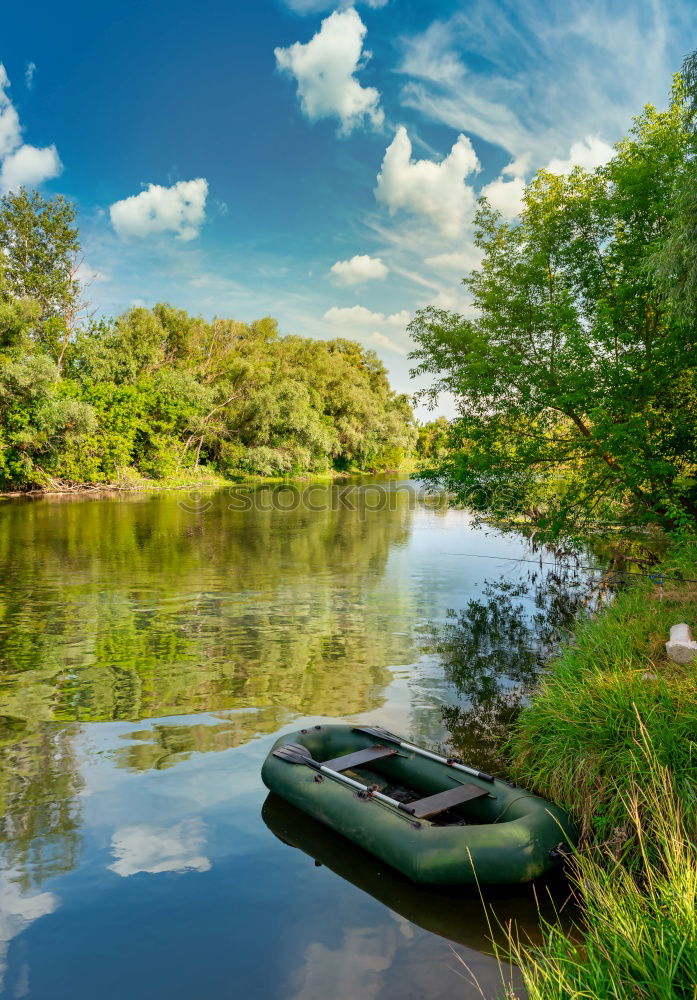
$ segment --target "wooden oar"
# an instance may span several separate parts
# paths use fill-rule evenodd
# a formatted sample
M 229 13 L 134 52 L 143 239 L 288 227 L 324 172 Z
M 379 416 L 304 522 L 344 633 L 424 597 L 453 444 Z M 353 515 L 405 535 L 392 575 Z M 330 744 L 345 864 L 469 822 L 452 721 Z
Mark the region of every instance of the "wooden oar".
M 304 746 L 297 744 L 285 744 L 273 750 L 274 755 L 291 763 L 305 765 L 359 791 L 369 798 L 373 798 L 380 802 L 400 811 L 404 815 L 402 808 L 404 804 L 364 784 L 326 766 L 315 760 Z
M 479 771 L 451 758 L 446 758 L 419 747 L 415 746 L 404 741 L 398 736 L 378 727 L 373 728 L 367 727 L 354 727 L 355 731 L 367 734 L 383 742 L 387 741 L 396 744 L 406 751 L 446 765 L 450 767 L 489 782 L 494 782 L 494 777 L 484 772 Z

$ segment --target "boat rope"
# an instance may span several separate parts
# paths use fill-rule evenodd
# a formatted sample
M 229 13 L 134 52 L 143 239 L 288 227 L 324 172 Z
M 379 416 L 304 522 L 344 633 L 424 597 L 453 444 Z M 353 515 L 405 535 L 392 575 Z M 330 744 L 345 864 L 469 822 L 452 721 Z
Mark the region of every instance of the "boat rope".
M 497 823 L 505 814 L 512 805 L 520 799 L 529 797 L 536 798 L 536 796 L 531 793 L 522 793 L 514 798 L 510 801 L 493 821 L 493 823 Z

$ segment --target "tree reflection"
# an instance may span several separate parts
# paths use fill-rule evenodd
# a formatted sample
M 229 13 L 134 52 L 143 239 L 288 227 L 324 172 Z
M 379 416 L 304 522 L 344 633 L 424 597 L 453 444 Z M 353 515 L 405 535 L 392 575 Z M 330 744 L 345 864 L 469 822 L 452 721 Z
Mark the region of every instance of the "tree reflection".
M 80 849 L 80 804 L 79 793 L 82 786 L 73 745 L 74 727 L 56 727 L 42 726 L 26 738 L 4 748 L 0 770 L 0 838 L 4 867 L 17 872 L 14 880 L 23 891 L 40 886 L 50 877 L 68 872 L 76 866 Z
M 446 677 L 466 704 L 443 705 L 442 716 L 453 747 L 464 756 L 477 762 L 478 766 L 505 775 L 507 768 L 506 739 L 521 708 L 532 691 L 544 666 L 559 648 L 567 629 L 580 615 L 589 613 L 601 597 L 597 584 L 574 563 L 561 563 L 549 572 L 530 572 L 525 581 L 512 581 L 504 577 L 484 585 L 482 598 L 472 600 L 459 612 L 449 610 L 446 623 L 431 627 L 433 647 L 441 658 Z
M 231 714 L 219 723 L 157 723 L 150 728 L 134 731 L 124 735 L 123 739 L 131 741 L 129 745 L 118 749 L 114 755 L 118 765 L 132 771 L 161 770 L 169 768 L 197 753 L 218 752 L 240 746 L 261 734 L 276 731 L 288 720 L 288 714 L 274 708 L 258 711 L 247 711 Z
M 322 714 L 356 713 L 378 706 L 390 665 L 403 657 L 410 640 L 385 624 L 385 615 L 401 622 L 410 615 L 405 590 L 393 597 L 380 588 L 390 550 L 409 538 L 412 512 L 404 494 L 386 509 L 361 511 L 327 503 L 326 509 L 273 509 L 262 504 L 251 510 L 231 510 L 228 493 L 212 495 L 205 510 L 186 510 L 175 496 L 95 502 L 17 504 L 4 508 L 0 524 L 0 641 L 0 711 L 22 719 L 84 721 L 142 718 L 251 707 L 280 707 L 295 712 Z M 333 487 L 318 487 L 317 507 L 323 490 L 331 501 Z

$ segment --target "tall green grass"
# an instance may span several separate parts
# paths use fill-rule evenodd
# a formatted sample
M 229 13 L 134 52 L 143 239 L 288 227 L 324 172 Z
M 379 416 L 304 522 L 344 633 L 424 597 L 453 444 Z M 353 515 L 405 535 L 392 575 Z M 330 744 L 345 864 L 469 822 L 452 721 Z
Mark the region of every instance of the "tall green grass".
M 697 1000 L 697 663 L 681 667 L 667 660 L 664 647 L 670 626 L 684 620 L 697 629 L 697 583 L 666 578 L 659 586 L 660 570 L 653 581 L 644 580 L 626 589 L 593 620 L 580 624 L 565 652 L 552 664 L 538 694 L 521 715 L 510 743 L 517 777 L 566 807 L 577 820 L 583 837 L 571 864 L 570 876 L 581 905 L 582 925 L 570 936 L 556 924 L 545 925 L 542 947 L 511 939 L 511 958 L 519 965 L 529 1000 Z M 697 578 L 697 545 L 684 543 L 661 568 L 666 577 Z
M 569 810 L 578 822 L 583 836 L 615 841 L 618 850 L 627 831 L 626 797 L 643 787 L 648 776 L 646 759 L 636 749 L 644 726 L 657 764 L 670 770 L 674 792 L 686 813 L 694 815 L 697 768 L 697 663 L 681 667 L 668 660 L 664 647 L 671 625 L 685 620 L 697 631 L 697 584 L 668 579 L 660 586 L 658 569 L 653 580 L 643 579 L 619 594 L 597 617 L 580 623 L 564 653 L 554 661 L 530 705 L 523 710 L 510 743 L 515 777 Z M 686 545 L 661 568 L 666 577 L 697 578 L 697 544 Z
M 638 755 L 651 773 L 651 779 L 629 792 L 617 784 L 616 793 L 630 828 L 639 864 L 628 868 L 607 846 L 579 851 L 572 864 L 571 877 L 583 905 L 584 924 L 579 942 L 551 923 L 544 928 L 544 945 L 533 948 L 519 941 L 512 941 L 512 956 L 520 968 L 529 1000 L 694 1000 L 697 996 L 697 849 L 667 768 L 659 765 L 647 739 Z M 649 815 L 653 818 L 648 830 L 643 817 Z

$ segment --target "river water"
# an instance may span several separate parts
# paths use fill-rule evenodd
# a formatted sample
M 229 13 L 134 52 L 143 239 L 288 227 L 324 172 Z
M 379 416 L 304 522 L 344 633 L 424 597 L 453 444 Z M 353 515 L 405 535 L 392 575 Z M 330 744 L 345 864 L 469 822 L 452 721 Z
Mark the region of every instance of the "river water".
M 458 713 L 471 707 L 471 696 L 432 648 L 431 629 L 485 593 L 487 580 L 503 578 L 509 585 L 549 571 L 518 560 L 536 558 L 523 537 L 474 526 L 467 512 L 416 498 L 411 484 L 386 480 L 304 488 L 267 487 L 212 494 L 0 501 L 0 996 L 44 1000 L 195 1000 L 216 996 L 254 1000 L 337 1000 L 496 997 L 515 970 L 501 969 L 491 955 L 491 933 L 500 940 L 509 919 L 534 938 L 539 934 L 535 896 L 526 888 L 487 893 L 488 915 L 476 893 L 418 890 L 385 867 L 266 794 L 258 772 L 277 733 L 324 720 L 377 723 L 427 745 L 464 743 L 471 758 L 478 750 Z M 509 665 L 501 681 L 505 694 L 521 682 Z M 540 600 L 522 597 L 523 616 L 539 614 Z

